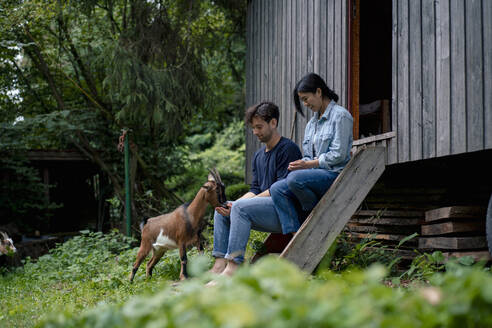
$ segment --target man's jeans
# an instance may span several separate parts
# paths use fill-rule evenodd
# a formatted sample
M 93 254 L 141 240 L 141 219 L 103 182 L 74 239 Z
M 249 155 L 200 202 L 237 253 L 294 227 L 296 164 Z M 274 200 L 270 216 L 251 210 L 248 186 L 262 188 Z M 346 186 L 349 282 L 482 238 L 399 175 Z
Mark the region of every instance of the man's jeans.
M 253 197 L 255 198 L 241 199 L 233 202 L 230 216 L 226 217 L 216 212 L 214 215 L 214 244 L 212 256 L 225 259 L 232 260 L 237 263 L 242 263 L 244 260 L 244 256 L 251 229 L 268 232 L 280 233 L 282 230 L 280 222 L 271 197 Z
M 329 170 L 315 168 L 317 169 L 308 169 L 292 171 L 285 179 L 276 182 L 270 187 L 270 192 L 274 205 L 282 226 L 284 234 L 295 231 L 299 228 L 301 221 L 299 217 L 299 212 L 304 211 L 304 213 L 311 211 L 316 205 L 335 180 L 339 173 Z

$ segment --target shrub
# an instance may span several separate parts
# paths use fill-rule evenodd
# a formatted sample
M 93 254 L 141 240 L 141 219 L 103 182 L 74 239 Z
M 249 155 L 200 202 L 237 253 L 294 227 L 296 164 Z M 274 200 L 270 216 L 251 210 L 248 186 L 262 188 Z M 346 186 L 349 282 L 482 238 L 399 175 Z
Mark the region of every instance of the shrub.
M 288 262 L 269 257 L 250 267 L 244 267 L 231 279 L 221 281 L 215 288 L 203 288 L 203 281 L 199 279 L 185 282 L 175 290 L 170 287 L 150 297 L 136 297 L 121 305 L 100 306 L 81 315 L 66 314 L 53 317 L 42 322 L 39 327 L 260 327 L 443 327 L 485 327 L 492 325 L 492 275 L 478 268 L 463 268 L 434 276 L 434 286 L 425 286 L 410 290 L 393 289 L 380 284 L 386 273 L 385 267 L 374 265 L 364 271 L 353 271 L 342 275 L 324 272 L 324 280 L 312 280 Z

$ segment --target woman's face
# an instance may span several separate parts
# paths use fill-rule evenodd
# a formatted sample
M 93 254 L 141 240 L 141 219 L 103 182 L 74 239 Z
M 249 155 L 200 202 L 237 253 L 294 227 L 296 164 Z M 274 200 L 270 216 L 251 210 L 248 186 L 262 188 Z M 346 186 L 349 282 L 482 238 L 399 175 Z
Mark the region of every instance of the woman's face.
M 323 102 L 322 93 L 320 88 L 318 88 L 315 93 L 307 92 L 298 92 L 298 95 L 301 101 L 303 102 L 304 106 L 310 108 L 313 112 L 317 112 L 323 109 Z

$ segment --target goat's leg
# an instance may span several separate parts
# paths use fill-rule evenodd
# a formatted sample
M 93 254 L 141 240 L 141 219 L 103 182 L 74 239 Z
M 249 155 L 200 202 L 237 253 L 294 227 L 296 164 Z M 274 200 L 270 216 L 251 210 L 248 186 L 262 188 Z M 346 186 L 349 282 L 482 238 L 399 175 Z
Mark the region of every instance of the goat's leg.
M 147 264 L 146 271 L 146 275 L 147 277 L 151 277 L 152 276 L 152 272 L 154 267 L 157 263 L 162 257 L 164 255 L 165 251 L 164 249 L 154 249 L 152 258 L 151 258 Z
M 201 233 L 200 231 L 197 235 L 197 244 L 196 242 L 197 248 L 200 254 L 202 254 L 204 253 L 204 249 L 203 242 L 204 244 L 204 239 Z
M 133 266 L 132 273 L 131 271 L 130 278 L 130 282 L 132 282 L 137 271 L 139 267 L 143 261 L 147 256 L 151 249 L 150 245 L 145 243 L 146 244 L 142 243 L 137 254 L 136 260 Z
M 187 260 L 186 245 L 184 244 L 182 244 L 179 249 L 180 255 L 181 265 L 180 280 L 184 280 L 184 279 L 188 278 L 187 269 Z

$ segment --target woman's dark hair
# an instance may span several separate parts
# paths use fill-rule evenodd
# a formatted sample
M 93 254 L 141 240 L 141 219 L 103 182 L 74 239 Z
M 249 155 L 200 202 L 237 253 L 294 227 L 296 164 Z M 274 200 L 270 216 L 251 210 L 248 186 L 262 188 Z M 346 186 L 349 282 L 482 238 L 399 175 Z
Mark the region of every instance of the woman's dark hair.
M 305 92 L 316 93 L 316 89 L 320 88 L 322 92 L 322 96 L 328 98 L 337 102 L 339 98 L 337 94 L 327 86 L 324 80 L 318 75 L 314 73 L 310 73 L 305 75 L 302 79 L 298 81 L 293 91 L 294 101 L 295 106 L 297 111 L 303 116 L 304 116 L 298 94 L 298 92 Z
M 277 122 L 278 127 L 279 115 L 279 108 L 273 103 L 264 101 L 260 103 L 248 108 L 245 114 L 245 119 L 246 123 L 251 125 L 253 117 L 258 117 L 262 119 L 268 123 L 274 118 L 275 118 Z

